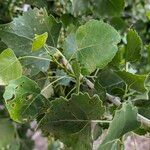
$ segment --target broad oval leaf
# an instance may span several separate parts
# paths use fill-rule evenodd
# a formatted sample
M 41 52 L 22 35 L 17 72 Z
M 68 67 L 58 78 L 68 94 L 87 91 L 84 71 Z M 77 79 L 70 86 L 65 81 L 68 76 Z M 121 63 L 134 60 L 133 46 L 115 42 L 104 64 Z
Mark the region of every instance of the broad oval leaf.
M 102 101 L 100 100 L 98 96 L 90 97 L 87 93 L 83 94 L 84 93 L 81 93 L 77 94 L 73 94 L 71 98 L 68 100 L 62 97 L 61 97 L 58 99 L 52 101 L 51 104 L 50 112 L 46 114 L 47 115 L 43 118 L 41 123 L 40 123 L 44 130 L 46 129 L 49 132 L 61 132 L 71 134 L 75 133 L 79 131 L 83 128 L 88 124 L 90 124 L 92 120 L 102 119 L 101 118 L 101 117 L 103 114 L 105 110 L 105 109 L 102 105 Z
M 14 121 L 22 123 L 21 122 L 31 121 L 31 120 L 36 118 L 44 108 L 46 104 L 46 100 L 43 95 L 40 94 L 40 89 L 36 83 L 32 80 L 24 76 L 21 77 L 15 80 L 10 81 L 9 85 L 6 88 L 3 96 L 5 100 L 6 106 L 10 115 L 10 116 Z
M 51 101 L 51 108 L 50 108 L 48 113 L 41 119 L 39 123 L 39 127 L 43 130 L 44 133 L 51 133 L 55 135 L 57 137 L 58 135 L 60 139 L 68 146 L 73 148 L 74 149 L 79 149 L 80 146 L 84 149 L 88 149 L 90 147 L 91 131 L 91 124 L 92 120 L 97 120 L 101 119 L 105 111 L 105 107 L 102 105 L 102 101 L 99 99 L 98 95 L 91 97 L 86 93 L 80 93 L 78 94 L 73 94 L 71 98 L 68 100 L 65 98 L 61 97 L 58 99 Z M 67 141 L 66 139 L 67 136 Z
M 71 46 L 72 45 L 69 46 L 66 42 L 65 46 L 65 48 L 69 48 L 69 49 L 65 50 L 68 55 L 72 57 L 76 56 L 81 65 L 82 70 L 82 74 L 87 75 L 91 73 L 96 69 L 99 68 L 101 69 L 105 67 L 113 58 L 117 52 L 118 50 L 117 45 L 120 41 L 120 37 L 118 33 L 113 27 L 102 21 L 92 20 L 86 23 L 86 24 L 79 27 L 76 33 L 75 38 L 76 42 L 72 41 L 70 44 L 73 44 L 72 48 L 73 46 L 74 51 L 69 51 L 69 50 Z M 67 41 L 65 42 L 75 39 L 73 38 L 75 37 L 71 36 L 72 39 L 67 39 Z M 72 56 L 71 54 L 72 52 Z
M 22 74 L 22 67 L 19 61 L 12 50 L 11 49 L 7 49 L 3 51 L 0 55 L 0 85 L 7 85 L 9 81 L 17 78 L 21 76 Z

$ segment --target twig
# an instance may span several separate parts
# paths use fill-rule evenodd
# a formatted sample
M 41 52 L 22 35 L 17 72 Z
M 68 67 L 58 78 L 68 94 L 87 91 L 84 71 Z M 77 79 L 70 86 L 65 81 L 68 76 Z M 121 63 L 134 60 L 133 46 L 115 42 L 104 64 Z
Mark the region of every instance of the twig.
M 121 99 L 119 97 L 113 96 L 107 93 L 106 94 L 106 98 L 111 102 L 117 106 L 119 106 L 123 103 L 121 103 Z M 146 125 L 144 126 L 150 127 L 150 120 L 147 118 L 139 114 L 137 114 L 137 119 L 140 123 L 141 121 L 141 124 Z M 91 81 L 86 78 L 85 79 L 85 80 L 87 84 L 89 87 L 89 88 L 94 89 L 94 85 Z
M 62 57 L 63 65 L 66 66 L 67 70 L 68 70 L 73 73 L 74 73 L 72 67 L 68 61 L 62 53 L 58 50 L 57 51 L 54 55 L 56 57 L 62 56 L 60 57 Z M 111 95 L 107 93 L 106 92 L 106 96 L 107 100 L 108 100 L 117 106 L 119 106 L 123 103 L 121 103 L 121 99 L 118 97 Z M 137 114 L 137 120 L 142 124 L 148 127 L 150 127 L 150 120 L 147 118 L 139 114 Z M 90 80 L 86 78 L 81 74 L 80 77 L 81 79 L 85 79 L 86 82 L 89 88 L 94 89 L 94 85 Z

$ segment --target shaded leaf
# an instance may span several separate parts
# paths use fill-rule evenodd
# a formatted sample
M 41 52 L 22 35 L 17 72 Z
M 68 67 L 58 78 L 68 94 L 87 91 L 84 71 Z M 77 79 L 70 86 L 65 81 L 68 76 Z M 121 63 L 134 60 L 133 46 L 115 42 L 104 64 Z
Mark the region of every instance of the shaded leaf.
M 67 73 L 62 70 L 57 69 L 56 72 L 56 76 L 58 76 L 58 80 L 59 78 L 63 78 L 58 81 L 58 83 L 61 85 L 68 86 L 69 84 L 73 79 L 73 78 L 67 75 Z
M 119 139 L 115 139 L 117 140 L 114 140 L 110 142 L 108 142 L 100 146 L 101 147 L 97 150 L 121 150 L 121 147 L 122 143 Z
M 34 56 L 42 58 L 50 58 L 47 54 L 44 49 L 42 49 L 36 52 L 32 53 L 32 43 L 35 36 L 35 34 L 40 35 L 46 32 L 48 33 L 47 44 L 55 47 L 57 44 L 57 40 L 59 35 L 60 27 L 61 29 L 61 24 L 56 22 L 54 18 L 52 16 L 48 16 L 48 15 L 45 9 L 37 9 L 37 8 L 32 10 L 32 9 L 27 12 L 24 12 L 23 15 L 15 19 L 10 23 L 5 25 L 0 25 L 0 37 L 5 44 L 10 48 L 14 50 L 14 51 L 18 58 L 18 56 Z M 36 69 L 36 74 L 40 71 L 47 71 L 50 61 L 46 61 L 43 59 L 35 59 L 32 62 L 30 58 L 26 61 L 21 62 L 27 67 Z
M 6 44 L 1 41 L 0 42 L 0 54 L 3 50 L 7 49 L 7 48 Z
M 19 61 L 12 50 L 11 49 L 7 49 L 3 51 L 0 55 L 0 85 L 7 85 L 9 81 L 17 78 L 21 76 L 22 74 L 22 67 Z
M 7 149 L 12 150 L 16 149 L 14 150 L 19 150 L 20 145 L 19 140 L 15 137 L 17 136 L 16 133 L 15 128 L 11 121 L 7 118 L 1 118 L 0 121 L 0 139 L 1 137 L 0 144 L 0 149 L 5 149 L 3 150 Z
M 77 0 L 72 0 L 73 13 L 75 16 L 80 14 L 81 16 L 81 13 L 85 13 L 88 7 L 89 1 L 87 0 L 79 0 L 81 1 Z
M 125 20 L 120 17 L 113 17 L 110 22 L 110 23 L 114 28 L 118 30 L 123 31 L 127 28 L 127 24 L 126 24 Z
M 47 133 L 53 133 L 56 137 L 59 136 L 57 137 L 69 136 L 76 139 L 76 141 L 80 142 L 81 144 L 80 139 L 82 142 L 82 136 L 84 136 L 87 134 L 90 136 L 92 135 L 87 133 L 92 132 L 89 130 L 91 123 L 92 120 L 96 120 L 101 119 L 102 116 L 105 110 L 103 106 L 101 101 L 98 96 L 91 97 L 86 93 L 84 94 L 81 93 L 77 94 L 73 94 L 71 98 L 68 100 L 62 97 L 58 99 L 51 101 L 52 106 L 49 111 L 40 122 L 40 126 L 46 134 Z M 80 137 L 80 133 L 82 133 L 82 130 L 85 134 L 81 134 L 81 138 Z M 89 144 L 87 140 L 83 142 L 85 143 Z M 88 130 L 84 130 L 84 129 L 88 128 Z M 87 138 L 91 138 L 92 137 L 85 137 Z M 75 142 L 74 145 L 76 144 Z
M 127 34 L 127 44 L 125 50 L 125 58 L 126 62 L 134 62 L 140 60 L 141 56 L 142 42 L 141 38 L 139 36 L 135 30 L 130 29 Z
M 99 96 L 104 102 L 106 99 L 106 89 L 100 84 L 99 80 L 96 80 L 96 82 L 94 84 L 95 93 L 99 95 Z
M 72 65 L 73 71 L 75 75 L 76 79 L 76 88 L 77 92 L 79 92 L 80 86 L 80 81 L 81 71 L 80 64 L 76 61 L 78 60 L 74 60 Z
M 101 71 L 98 76 L 96 80 L 95 84 L 99 83 L 102 87 L 106 89 L 108 93 L 114 94 L 120 96 L 124 95 L 125 88 L 125 84 L 123 80 L 112 70 L 107 69 L 102 71 Z
M 77 48 L 76 37 L 75 38 L 75 33 L 70 33 L 72 34 L 69 34 L 65 40 L 63 48 L 64 50 L 64 54 L 68 60 L 71 59 L 75 58 L 75 55 L 73 55 L 75 52 Z
M 121 80 L 125 80 L 124 81 L 128 86 L 130 88 L 142 93 L 145 92 L 146 92 L 145 82 L 146 78 L 146 75 L 140 75 L 134 74 L 124 71 L 120 71 L 116 72 L 117 74 L 117 75 L 121 76 L 119 77 L 123 79 Z
M 112 16 L 119 16 L 124 9 L 125 5 L 125 1 L 123 0 L 94 0 L 95 2 L 95 10 L 99 16 L 105 17 L 109 16 L 107 17 Z
M 46 99 L 39 93 L 41 92 L 38 86 L 35 82 L 28 78 L 24 76 L 21 77 L 15 80 L 10 81 L 9 85 L 6 88 L 3 96 L 5 100 L 6 106 L 10 115 L 10 116 L 14 121 L 22 123 L 23 122 L 30 121 L 36 118 L 44 108 L 46 104 Z

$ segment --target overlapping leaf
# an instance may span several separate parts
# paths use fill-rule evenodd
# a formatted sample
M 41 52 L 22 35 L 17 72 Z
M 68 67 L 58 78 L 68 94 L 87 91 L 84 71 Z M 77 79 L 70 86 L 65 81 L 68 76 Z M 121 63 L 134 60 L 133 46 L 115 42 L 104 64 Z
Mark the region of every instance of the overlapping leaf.
M 125 50 L 125 60 L 128 62 L 134 62 L 140 60 L 141 56 L 142 42 L 141 38 L 139 36 L 135 30 L 130 29 L 128 32 L 127 37 L 127 44 Z
M 39 93 L 41 92 L 38 86 L 35 82 L 28 78 L 24 76 L 21 77 L 15 80 L 10 81 L 9 85 L 6 87 L 5 92 L 3 96 L 5 100 L 6 106 L 10 115 L 10 116 L 14 121 L 18 122 L 22 122 L 29 121 L 33 119 L 39 115 L 42 110 L 43 110 L 46 105 L 46 99 Z
M 14 125 L 12 123 L 8 118 L 1 118 L 0 121 L 0 140 L 1 138 L 0 143 L 0 148 L 1 150 L 4 149 L 4 150 L 6 149 L 15 150 L 13 149 L 18 150 L 19 150 L 20 144 L 18 139 L 17 138 L 17 137 Z
M 108 16 L 108 17 L 115 16 L 119 16 L 124 9 L 125 5 L 125 1 L 123 0 L 94 0 L 95 2 L 95 8 L 97 9 L 95 9 L 98 15 L 105 17 Z
M 42 57 L 46 58 L 48 57 L 44 50 L 40 49 L 42 50 L 34 53 L 31 52 L 33 39 L 34 39 L 35 35 L 36 34 L 40 35 L 46 32 L 48 33 L 47 44 L 55 47 L 57 44 L 57 40 L 59 35 L 60 27 L 61 29 L 61 24 L 56 22 L 54 18 L 52 16 L 48 16 L 48 15 L 45 9 L 34 9 L 27 12 L 26 12 L 21 16 L 15 19 L 10 23 L 5 25 L 0 25 L 0 37 L 5 44 L 10 48 L 14 50 L 15 54 L 18 56 L 25 56 L 30 55 L 38 57 Z M 39 58 L 31 61 L 31 58 L 30 58 L 26 60 L 28 61 L 23 61 L 24 65 L 30 65 L 30 68 L 36 68 L 36 71 L 45 71 L 47 70 L 49 66 L 49 62 Z
M 83 131 L 86 127 L 90 126 L 92 120 L 100 120 L 105 110 L 103 106 L 102 107 L 102 103 L 98 96 L 91 97 L 86 93 L 84 94 L 80 93 L 78 94 L 73 94 L 71 98 L 68 100 L 62 97 L 56 100 L 53 100 L 51 103 L 52 106 L 49 111 L 40 122 L 40 126 L 46 133 L 48 132 L 52 133 L 57 136 L 59 135 L 60 136 L 64 135 L 71 136 L 75 138 L 76 137 L 76 141 L 79 137 L 80 135 L 79 133 Z M 81 141 L 83 140 L 81 139 L 80 139 Z M 75 136 L 78 136 L 78 138 L 77 137 Z
M 72 42 L 67 44 L 71 44 L 74 46 L 72 46 L 74 51 L 70 51 L 68 55 L 67 56 L 72 54 L 72 56 L 70 57 L 76 56 L 78 61 L 80 62 L 82 70 L 82 74 L 86 74 L 85 75 L 92 73 L 95 69 L 99 68 L 101 69 L 105 67 L 113 58 L 117 52 L 118 48 L 117 49 L 117 45 L 120 41 L 120 37 L 116 30 L 108 24 L 101 21 L 93 20 L 91 20 L 84 25 L 80 26 L 77 31 L 75 37 L 76 42 L 72 36 L 69 38 L 73 38 L 73 39 L 67 39 L 67 41 L 73 40 L 72 41 Z M 64 46 L 70 49 L 71 45 L 69 45 Z
M 124 71 L 117 71 L 119 72 L 115 72 L 120 76 L 120 79 L 121 77 L 123 81 L 124 79 L 124 81 L 128 86 L 130 88 L 142 93 L 147 91 L 146 87 L 145 86 L 146 75 L 140 75 L 134 74 Z
M 102 144 L 100 145 L 99 150 L 101 150 L 101 146 L 102 147 L 107 144 L 109 143 L 109 147 L 112 147 L 114 143 L 113 142 L 113 141 L 118 139 L 124 135 L 124 134 L 133 130 L 139 127 L 140 124 L 138 123 L 137 118 L 137 112 L 138 112 L 136 107 L 133 107 L 132 104 L 128 103 L 124 103 L 121 109 L 117 111 L 116 112 L 113 120 L 112 121 L 108 130 L 108 132 Z
M 12 50 L 11 49 L 7 49 L 3 51 L 0 55 L 0 85 L 7 85 L 9 81 L 17 78 L 21 76 L 22 74 L 22 67 L 19 61 Z

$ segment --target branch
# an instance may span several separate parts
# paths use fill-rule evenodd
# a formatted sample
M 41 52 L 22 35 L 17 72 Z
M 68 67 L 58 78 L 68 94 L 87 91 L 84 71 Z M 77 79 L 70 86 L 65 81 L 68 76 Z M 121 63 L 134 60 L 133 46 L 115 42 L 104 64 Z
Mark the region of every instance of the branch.
M 72 67 L 68 61 L 62 53 L 58 50 L 57 51 L 54 55 L 56 57 L 62 57 L 62 60 L 63 64 L 67 69 L 68 70 L 72 73 L 74 73 Z M 117 106 L 119 106 L 123 103 L 121 103 L 121 99 L 118 97 L 111 95 L 107 93 L 106 92 L 106 96 L 107 100 L 108 100 Z M 150 120 L 147 118 L 139 114 L 137 114 L 137 120 L 142 124 L 148 127 L 150 127 Z M 86 78 L 85 78 L 81 73 L 80 78 L 85 80 L 87 84 L 90 89 L 94 89 L 94 85 L 90 80 Z
M 106 98 L 111 102 L 117 106 L 119 106 L 123 103 L 119 102 L 122 100 L 118 97 L 116 97 L 111 95 L 107 93 L 106 94 Z M 139 114 L 137 114 L 137 119 L 140 123 L 141 121 L 141 124 L 146 125 L 144 126 L 150 127 L 150 120 L 147 118 Z M 87 84 L 89 87 L 89 88 L 94 89 L 94 85 L 91 81 L 86 78 L 85 79 L 85 80 Z

